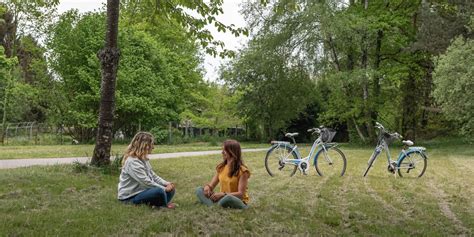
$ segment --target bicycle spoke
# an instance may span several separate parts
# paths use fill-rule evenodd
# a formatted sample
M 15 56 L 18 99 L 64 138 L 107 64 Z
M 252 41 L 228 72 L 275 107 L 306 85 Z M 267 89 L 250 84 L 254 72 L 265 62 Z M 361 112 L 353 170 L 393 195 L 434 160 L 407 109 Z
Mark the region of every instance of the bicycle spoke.
M 316 160 L 315 168 L 319 175 L 324 176 L 341 176 L 344 174 L 346 166 L 346 160 L 344 155 L 339 149 L 335 148 L 331 148 L 326 151 L 321 151 Z
M 408 155 L 401 160 L 399 165 L 398 168 L 399 175 L 405 177 L 418 177 L 422 176 L 426 168 L 426 160 L 422 155 L 422 154 L 418 152 L 415 152 Z
M 294 155 L 290 152 L 291 150 L 281 147 L 276 147 L 269 153 L 265 159 L 265 166 L 267 171 L 270 175 L 275 177 L 282 176 L 291 176 L 296 172 L 296 167 L 294 164 L 285 162 L 290 159 L 295 159 Z

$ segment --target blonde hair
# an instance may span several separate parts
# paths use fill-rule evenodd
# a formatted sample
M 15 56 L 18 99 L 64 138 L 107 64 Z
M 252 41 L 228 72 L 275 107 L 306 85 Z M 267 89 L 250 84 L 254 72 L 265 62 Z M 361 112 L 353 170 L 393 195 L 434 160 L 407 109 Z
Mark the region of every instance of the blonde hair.
M 146 160 L 147 158 L 148 160 L 147 155 L 151 153 L 151 152 L 154 147 L 154 139 L 152 134 L 147 132 L 138 132 L 133 138 L 131 142 L 128 146 L 126 150 L 122 161 L 122 165 L 123 165 L 128 157 L 135 157 L 141 160 Z

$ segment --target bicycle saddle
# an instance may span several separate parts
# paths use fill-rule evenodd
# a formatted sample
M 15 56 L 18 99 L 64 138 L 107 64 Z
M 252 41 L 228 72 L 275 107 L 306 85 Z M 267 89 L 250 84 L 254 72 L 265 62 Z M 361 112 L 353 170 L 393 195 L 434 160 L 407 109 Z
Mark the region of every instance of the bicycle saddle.
M 408 146 L 411 146 L 415 144 L 411 141 L 409 140 L 403 140 L 402 143 Z
M 286 133 L 285 136 L 288 137 L 293 137 L 298 135 L 300 133 Z

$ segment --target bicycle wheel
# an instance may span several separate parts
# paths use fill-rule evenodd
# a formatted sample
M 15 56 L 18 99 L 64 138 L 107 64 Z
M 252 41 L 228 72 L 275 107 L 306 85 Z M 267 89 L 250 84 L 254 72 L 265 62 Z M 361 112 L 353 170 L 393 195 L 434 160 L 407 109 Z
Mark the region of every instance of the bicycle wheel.
M 363 175 L 363 177 L 367 177 L 366 176 L 368 173 L 373 164 L 379 153 L 376 153 L 374 152 L 368 162 L 368 165 Z
M 286 163 L 282 162 L 286 159 L 299 159 L 297 155 L 294 153 L 290 147 L 273 146 L 267 153 L 265 159 L 265 167 L 269 175 L 273 177 L 292 176 L 296 173 L 297 167 L 296 165 Z
M 400 159 L 397 169 L 398 169 L 398 174 L 402 177 L 421 177 L 424 173 L 426 169 L 427 165 L 427 158 L 425 154 L 419 151 L 415 151 L 411 153 L 410 153 Z
M 346 160 L 345 156 L 341 150 L 336 147 L 327 148 L 326 152 L 323 150 L 319 151 L 315 159 L 314 165 L 319 176 L 343 176 L 345 172 L 346 168 Z

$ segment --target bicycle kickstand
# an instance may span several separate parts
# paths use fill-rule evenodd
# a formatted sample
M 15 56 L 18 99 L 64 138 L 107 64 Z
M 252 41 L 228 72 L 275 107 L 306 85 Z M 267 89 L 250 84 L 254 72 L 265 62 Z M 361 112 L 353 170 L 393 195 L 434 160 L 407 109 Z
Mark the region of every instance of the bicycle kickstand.
M 300 172 L 300 174 L 307 175 L 307 173 L 303 170 L 299 170 Z

